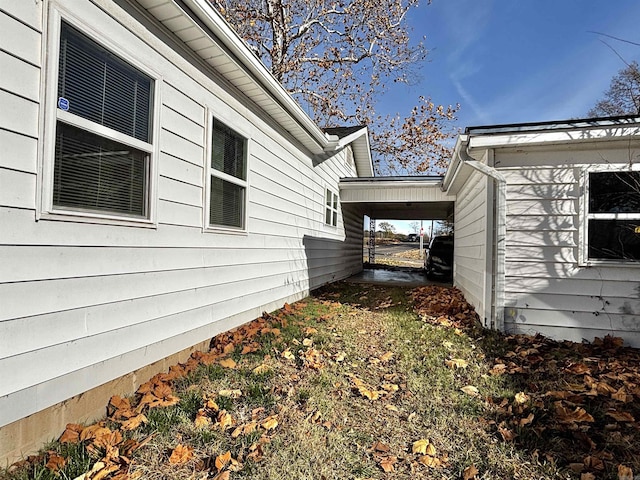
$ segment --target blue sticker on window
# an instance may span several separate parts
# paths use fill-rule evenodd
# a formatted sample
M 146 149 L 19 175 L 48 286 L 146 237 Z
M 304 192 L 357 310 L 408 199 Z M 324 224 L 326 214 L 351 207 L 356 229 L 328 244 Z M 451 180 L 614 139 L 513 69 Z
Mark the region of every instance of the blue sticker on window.
M 69 102 L 66 98 L 62 97 L 61 96 L 58 100 L 58 108 L 64 111 L 68 111 L 69 109 Z

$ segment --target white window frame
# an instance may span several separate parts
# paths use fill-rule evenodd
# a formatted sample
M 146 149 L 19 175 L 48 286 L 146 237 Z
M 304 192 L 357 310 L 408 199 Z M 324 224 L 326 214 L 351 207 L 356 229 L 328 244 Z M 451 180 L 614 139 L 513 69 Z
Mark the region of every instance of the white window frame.
M 47 27 L 45 56 L 46 60 L 46 80 L 43 91 L 44 105 L 43 128 L 44 132 L 41 150 L 40 168 L 41 174 L 39 190 L 40 198 L 37 219 L 121 225 L 153 228 L 157 227 L 157 163 L 159 156 L 159 143 L 162 77 L 147 65 L 142 63 L 119 45 L 110 40 L 107 29 L 100 32 L 81 19 L 77 10 L 71 11 L 59 5 L 51 6 Z M 153 104 L 151 130 L 151 143 L 145 142 L 58 108 L 58 89 L 59 73 L 58 68 L 62 25 L 63 21 L 70 25 L 133 67 L 151 78 L 154 83 L 152 100 Z M 146 184 L 144 194 L 146 215 L 142 217 L 125 215 L 88 209 L 59 208 L 53 205 L 53 177 L 55 158 L 56 128 L 59 121 L 109 140 L 118 142 L 149 154 L 146 170 Z M 123 28 L 117 23 L 117 28 Z
M 206 187 L 203 201 L 204 205 L 203 232 L 244 235 L 248 235 L 249 202 L 250 194 L 250 177 L 251 173 L 250 166 L 250 135 L 245 126 L 236 121 L 230 120 L 230 115 L 220 115 L 221 111 L 215 108 L 208 108 L 206 134 L 207 134 L 205 166 L 204 170 Z M 211 180 L 212 176 L 229 182 L 244 188 L 245 196 L 244 202 L 243 223 L 242 227 L 237 227 L 214 224 L 209 224 L 210 218 Z M 211 158 L 213 151 L 213 135 L 214 119 L 223 124 L 239 136 L 244 139 L 244 156 L 246 179 L 243 180 L 215 169 L 211 165 Z
M 633 219 L 640 218 L 640 213 L 589 213 L 589 174 L 606 172 L 610 173 L 640 171 L 640 164 L 634 164 L 630 166 L 627 164 L 604 164 L 602 165 L 595 165 L 582 168 L 580 178 L 580 190 L 579 209 L 581 218 L 579 228 L 578 265 L 586 267 L 600 265 L 606 265 L 630 267 L 640 267 L 640 262 L 627 260 L 589 259 L 588 255 L 589 247 L 588 243 L 589 235 L 589 219 Z
M 339 208 L 340 202 L 339 197 L 335 190 L 327 186 L 325 188 L 323 215 L 324 224 L 330 227 L 337 228 L 339 212 Z M 328 213 L 330 221 L 328 223 L 327 218 Z

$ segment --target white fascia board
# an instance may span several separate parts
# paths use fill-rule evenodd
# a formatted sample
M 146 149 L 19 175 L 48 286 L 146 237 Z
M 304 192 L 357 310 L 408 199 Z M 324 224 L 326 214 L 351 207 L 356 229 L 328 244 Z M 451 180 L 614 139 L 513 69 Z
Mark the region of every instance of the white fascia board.
M 367 127 L 364 127 L 359 130 L 347 136 L 340 139 L 339 138 L 338 144 L 338 148 L 342 148 L 350 144 L 363 135 L 367 134 Z
M 468 139 L 468 135 L 461 134 L 457 137 L 451 160 L 442 183 L 442 189 L 448 193 L 449 188 L 450 189 L 459 173 L 462 163 L 460 154 L 460 150 L 467 147 Z
M 425 181 L 379 181 L 364 180 L 360 181 L 356 181 L 340 182 L 340 190 L 369 190 L 375 188 L 376 190 L 383 189 L 389 189 L 413 187 L 422 188 L 441 188 L 441 180 Z
M 357 132 L 360 135 L 352 141 L 354 145 L 354 158 L 356 166 L 356 170 L 359 177 L 370 177 L 374 176 L 374 170 L 368 134 L 368 130 L 366 127 Z M 363 150 L 365 154 L 358 154 L 357 152 Z M 353 134 L 345 138 L 353 136 Z
M 330 143 L 330 139 L 325 134 L 273 76 L 253 53 L 219 13 L 209 4 L 208 0 L 182 0 L 214 34 L 218 40 L 222 42 L 238 60 L 254 77 L 263 89 L 270 93 L 281 107 L 285 109 L 302 128 L 318 143 L 319 147 L 324 151 Z
M 621 126 L 604 127 L 591 129 L 579 129 L 559 131 L 533 132 L 517 132 L 502 134 L 481 134 L 469 137 L 469 147 L 472 149 L 503 148 L 523 146 L 530 146 L 548 144 L 560 144 L 580 142 L 607 141 L 619 140 L 640 135 L 640 126 Z

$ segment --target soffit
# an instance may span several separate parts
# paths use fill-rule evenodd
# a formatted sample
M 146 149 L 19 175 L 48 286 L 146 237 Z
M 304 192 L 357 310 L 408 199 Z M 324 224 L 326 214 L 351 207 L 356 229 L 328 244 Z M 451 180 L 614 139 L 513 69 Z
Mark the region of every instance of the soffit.
M 244 64 L 225 44 L 225 39 L 216 38 L 201 19 L 194 18 L 194 13 L 190 11 L 181 0 L 136 0 L 138 4 L 183 42 L 193 52 L 257 105 L 313 153 L 318 154 L 323 152 L 327 142 L 323 133 L 295 102 L 281 86 L 274 86 L 275 80 L 245 45 L 243 53 L 251 65 Z M 238 48 L 239 37 L 232 38 L 230 36 L 226 39 Z M 212 18 L 218 13 L 209 7 Z M 264 81 L 265 76 L 269 81 Z M 222 18 L 217 20 L 223 22 Z

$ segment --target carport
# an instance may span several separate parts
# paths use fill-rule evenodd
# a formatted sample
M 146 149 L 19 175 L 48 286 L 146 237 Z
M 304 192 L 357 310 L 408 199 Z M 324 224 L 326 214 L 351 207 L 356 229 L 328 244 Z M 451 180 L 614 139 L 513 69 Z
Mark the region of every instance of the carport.
M 411 220 L 429 219 L 440 220 L 452 220 L 455 196 L 446 194 L 442 189 L 443 176 L 409 176 L 407 177 L 394 177 L 344 178 L 340 180 L 340 200 L 343 206 L 356 206 L 364 210 L 364 214 L 374 219 Z
M 404 220 L 415 220 L 428 219 L 453 221 L 455 196 L 446 194 L 442 189 L 443 177 L 439 176 L 408 176 L 401 177 L 344 178 L 340 180 L 340 199 L 343 210 L 347 214 L 343 216 L 346 222 L 358 222 L 358 225 L 344 225 L 347 231 L 362 230 L 362 220 L 366 214 L 371 220 L 369 246 L 370 259 L 375 256 L 375 219 Z
M 376 219 L 405 220 L 415 220 L 428 219 L 453 221 L 453 216 L 455 196 L 446 194 L 442 188 L 443 176 L 407 176 L 399 177 L 345 178 L 340 180 L 340 199 L 343 209 L 355 211 L 359 214 L 368 216 L 371 220 L 370 236 L 375 234 L 373 227 Z M 375 244 L 370 243 L 370 249 Z

